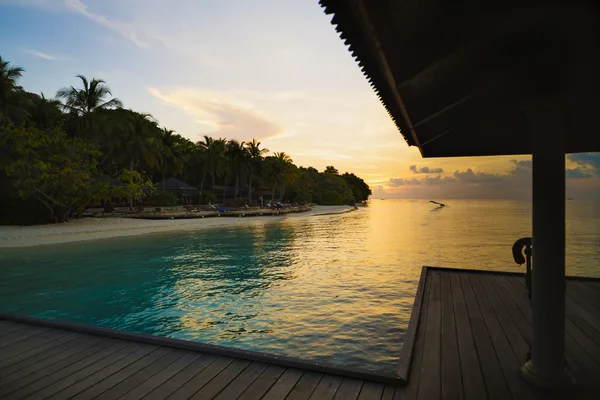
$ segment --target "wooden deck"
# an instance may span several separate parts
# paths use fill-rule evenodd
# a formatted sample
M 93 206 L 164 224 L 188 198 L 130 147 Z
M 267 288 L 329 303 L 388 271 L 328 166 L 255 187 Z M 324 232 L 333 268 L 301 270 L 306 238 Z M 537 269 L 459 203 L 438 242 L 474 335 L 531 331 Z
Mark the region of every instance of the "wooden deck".
M 520 274 L 502 273 L 425 267 L 422 276 L 423 289 L 421 293 L 422 299 L 411 361 L 407 387 L 400 390 L 400 398 L 445 399 L 495 399 L 600 398 L 600 279 L 567 278 L 566 329 L 567 364 L 577 381 L 576 389 L 562 395 L 552 395 L 536 390 L 524 382 L 519 375 L 520 367 L 527 361 L 531 343 L 531 313 L 524 276 Z
M 182 341 L 121 333 L 101 328 L 86 328 L 73 324 L 42 321 L 25 317 L 0 316 L 0 399 L 164 399 L 318 399 L 359 400 L 438 399 L 471 399 L 550 398 L 548 394 L 538 392 L 519 378 L 519 368 L 527 359 L 531 341 L 531 316 L 523 275 L 477 271 L 425 268 L 415 303 L 414 313 L 398 373 L 408 378 L 408 384 L 401 388 L 402 378 L 390 383 L 378 382 L 358 374 L 348 376 L 318 365 L 265 355 L 202 345 L 181 345 Z M 578 381 L 577 392 L 570 392 L 565 398 L 600 398 L 600 280 L 568 279 L 567 291 L 566 345 L 568 365 Z

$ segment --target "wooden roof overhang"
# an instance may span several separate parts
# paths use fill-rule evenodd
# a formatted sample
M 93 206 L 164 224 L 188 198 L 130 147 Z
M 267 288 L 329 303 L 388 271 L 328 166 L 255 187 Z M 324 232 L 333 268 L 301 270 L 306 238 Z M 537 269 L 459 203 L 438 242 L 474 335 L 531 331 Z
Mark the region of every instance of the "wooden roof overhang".
M 527 114 L 531 104 L 552 102 L 555 106 L 546 108 L 548 114 L 560 113 L 567 123 L 565 149 L 567 153 L 600 151 L 600 136 L 598 132 L 598 111 L 600 87 L 600 10 L 596 2 L 573 0 L 560 4 L 526 1 L 516 3 L 500 1 L 380 0 L 319 0 L 326 13 L 333 14 L 332 21 L 409 145 L 418 147 L 423 157 L 482 156 L 532 153 L 530 120 Z

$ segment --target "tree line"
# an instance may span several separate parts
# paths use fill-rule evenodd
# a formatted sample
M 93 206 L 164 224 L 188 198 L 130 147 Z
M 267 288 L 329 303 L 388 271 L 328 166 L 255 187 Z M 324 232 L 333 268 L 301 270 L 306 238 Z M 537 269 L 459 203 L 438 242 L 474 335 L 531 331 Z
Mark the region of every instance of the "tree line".
M 151 115 L 124 108 L 122 102 L 112 94 L 105 81 L 77 75 L 78 85 L 61 88 L 53 98 L 26 91 L 17 83 L 25 71 L 0 58 L 0 223 L 26 224 L 44 222 L 48 220 L 61 221 L 80 214 L 86 207 L 101 204 L 109 199 L 123 199 L 132 208 L 135 204 L 174 205 L 187 201 L 195 203 L 254 204 L 267 201 L 313 202 L 326 205 L 347 204 L 366 200 L 372 191 L 362 179 L 351 173 L 340 174 L 332 165 L 322 172 L 315 169 L 296 166 L 286 152 L 270 152 L 256 140 L 242 142 L 232 139 L 205 137 L 196 143 L 160 125 Z M 157 183 L 167 178 L 176 178 L 198 189 L 192 196 L 186 197 L 162 189 Z

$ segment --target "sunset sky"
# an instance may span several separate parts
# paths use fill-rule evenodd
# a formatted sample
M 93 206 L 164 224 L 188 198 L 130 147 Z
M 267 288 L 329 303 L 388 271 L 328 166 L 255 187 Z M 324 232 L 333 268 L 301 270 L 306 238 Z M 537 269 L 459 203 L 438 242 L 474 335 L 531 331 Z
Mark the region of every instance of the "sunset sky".
M 417 148 L 409 148 L 389 117 L 316 0 L 176 0 L 0 0 L 0 56 L 26 70 L 21 83 L 26 90 L 53 96 L 60 87 L 77 84 L 76 74 L 104 79 L 127 108 L 152 114 L 159 123 L 194 141 L 205 135 L 243 140 L 258 138 L 268 149 L 289 153 L 297 165 L 313 166 L 322 171 L 328 164 L 363 177 L 374 188 L 374 197 L 461 198 L 526 198 L 530 196 L 531 170 L 530 157 L 505 157 L 421 159 Z M 568 195 L 574 197 L 600 197 L 600 154 L 568 156 Z

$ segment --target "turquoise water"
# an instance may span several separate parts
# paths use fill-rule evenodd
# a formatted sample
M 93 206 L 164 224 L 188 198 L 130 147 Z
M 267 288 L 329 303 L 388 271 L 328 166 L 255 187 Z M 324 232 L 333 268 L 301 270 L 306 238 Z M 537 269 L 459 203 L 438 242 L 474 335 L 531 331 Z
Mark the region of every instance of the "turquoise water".
M 16 249 L 0 249 L 0 311 L 71 321 L 117 329 L 192 340 L 323 361 L 379 372 L 392 372 L 397 362 L 422 265 L 522 271 L 511 259 L 511 244 L 518 238 L 530 234 L 530 203 L 506 201 L 447 201 L 449 207 L 437 211 L 426 201 L 387 201 L 372 201 L 369 207 L 348 214 L 324 216 L 293 216 L 279 221 L 250 220 L 248 225 L 234 228 L 150 235 Z M 568 274 L 600 277 L 600 208 L 597 204 L 568 202 L 567 254 Z

